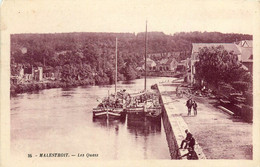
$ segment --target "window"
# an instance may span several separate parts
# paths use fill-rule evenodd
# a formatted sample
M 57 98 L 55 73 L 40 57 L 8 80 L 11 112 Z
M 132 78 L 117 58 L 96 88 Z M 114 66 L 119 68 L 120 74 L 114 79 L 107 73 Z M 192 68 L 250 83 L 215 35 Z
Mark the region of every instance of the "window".
M 195 66 L 192 66 L 192 74 L 195 74 Z
M 242 60 L 241 55 L 237 55 L 238 59 L 238 61 L 241 61 Z

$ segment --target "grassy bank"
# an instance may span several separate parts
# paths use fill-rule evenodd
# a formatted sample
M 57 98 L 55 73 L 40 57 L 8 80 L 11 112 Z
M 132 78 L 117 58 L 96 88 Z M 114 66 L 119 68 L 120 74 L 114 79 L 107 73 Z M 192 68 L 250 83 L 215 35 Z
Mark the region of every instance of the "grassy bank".
M 36 82 L 32 83 L 20 84 L 15 85 L 11 84 L 10 91 L 11 95 L 21 93 L 29 92 L 46 89 L 57 88 L 64 88 L 80 86 L 93 85 L 94 83 L 95 82 L 87 81 L 83 81 L 65 82 L 57 81 L 53 81 L 51 82 Z

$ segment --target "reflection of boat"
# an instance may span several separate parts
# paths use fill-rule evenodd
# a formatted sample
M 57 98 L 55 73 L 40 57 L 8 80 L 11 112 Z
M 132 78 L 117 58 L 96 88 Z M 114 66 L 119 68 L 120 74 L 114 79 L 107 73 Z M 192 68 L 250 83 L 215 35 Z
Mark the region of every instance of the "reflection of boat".
M 122 117 L 119 119 L 105 119 L 93 118 L 93 122 L 94 122 L 100 126 L 109 127 L 118 126 L 120 124 L 124 124 L 126 120 L 126 119 L 125 115 L 124 117 Z
M 155 122 L 145 118 L 144 116 L 140 117 L 133 116 L 133 114 L 128 114 L 127 119 L 127 128 L 129 132 L 138 136 L 146 136 L 152 133 L 161 133 L 161 120 Z

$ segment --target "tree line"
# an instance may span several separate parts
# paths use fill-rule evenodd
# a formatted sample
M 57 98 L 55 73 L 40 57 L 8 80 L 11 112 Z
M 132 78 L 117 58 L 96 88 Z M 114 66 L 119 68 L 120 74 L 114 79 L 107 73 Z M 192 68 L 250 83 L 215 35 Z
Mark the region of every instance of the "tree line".
M 18 71 L 17 67 L 22 65 L 26 67 L 35 66 L 44 66 L 44 72 L 61 72 L 61 81 L 65 83 L 69 83 L 78 81 L 82 82 L 100 84 L 110 84 L 114 83 L 115 75 L 115 38 L 118 37 L 118 80 L 132 80 L 141 76 L 135 68 L 142 65 L 144 54 L 144 45 L 145 47 L 144 37 L 145 33 L 90 33 L 80 32 L 78 33 L 66 33 L 44 34 L 11 34 L 11 75 L 16 75 Z M 252 35 L 242 34 L 225 34 L 217 32 L 182 32 L 171 35 L 167 35 L 162 32 L 148 32 L 148 53 L 152 53 L 175 52 L 179 51 L 186 54 L 181 54 L 181 60 L 191 56 L 188 53 L 191 51 L 192 43 L 199 43 L 222 42 L 227 43 L 234 42 L 238 40 L 252 39 Z

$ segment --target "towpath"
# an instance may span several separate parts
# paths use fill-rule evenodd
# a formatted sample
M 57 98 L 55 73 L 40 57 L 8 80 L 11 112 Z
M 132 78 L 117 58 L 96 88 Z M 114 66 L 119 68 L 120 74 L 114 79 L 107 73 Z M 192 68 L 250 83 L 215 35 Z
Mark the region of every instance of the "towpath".
M 247 123 L 240 119 L 232 116 L 215 107 L 216 101 L 215 99 L 211 99 L 204 97 L 197 97 L 193 96 L 193 99 L 197 102 L 198 106 L 198 115 L 193 117 L 193 110 L 192 112 L 192 116 L 187 116 L 187 107 L 185 106 L 187 97 L 181 97 L 183 98 L 176 97 L 176 86 L 180 85 L 182 82 L 174 82 L 160 83 L 158 86 L 161 93 L 164 105 L 175 135 L 177 139 L 177 143 L 180 144 L 181 140 L 185 137 L 184 129 L 188 128 L 195 138 L 197 143 L 196 148 L 200 155 L 200 158 L 215 159 L 252 159 L 252 123 Z M 184 152 L 180 151 L 183 156 Z

